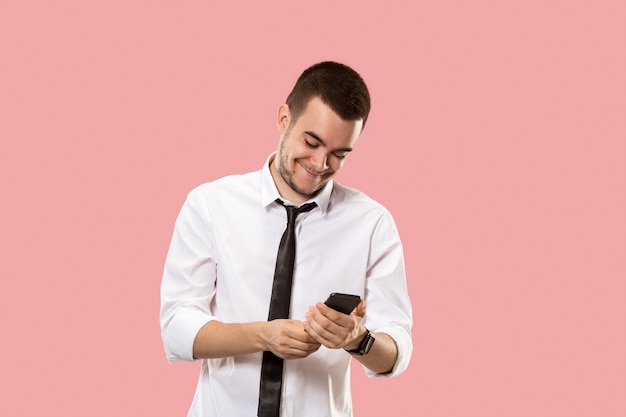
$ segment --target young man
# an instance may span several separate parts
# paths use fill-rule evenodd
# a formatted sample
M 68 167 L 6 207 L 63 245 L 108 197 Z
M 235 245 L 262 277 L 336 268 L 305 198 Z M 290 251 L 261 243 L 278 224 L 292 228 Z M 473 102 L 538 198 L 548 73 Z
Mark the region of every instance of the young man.
M 361 77 L 352 69 L 336 62 L 322 62 L 305 70 L 277 114 L 279 146 L 260 171 L 223 178 L 200 186 L 190 193 L 178 217 L 166 261 L 161 290 L 161 330 L 169 362 L 202 360 L 201 374 L 189 416 L 258 416 L 307 417 L 353 416 L 349 378 L 351 357 L 361 362 L 368 376 L 395 376 L 406 370 L 411 354 L 411 307 L 407 292 L 402 247 L 392 216 L 385 208 L 362 193 L 333 182 L 333 177 L 340 171 L 366 123 L 370 108 L 370 95 Z M 277 292 L 280 266 L 288 216 L 296 243 L 286 296 Z M 322 303 L 333 291 L 361 296 L 362 302 L 349 314 L 340 313 Z M 288 314 L 274 315 L 275 304 L 283 304 Z M 288 206 L 305 207 L 298 216 L 285 213 L 296 210 Z M 273 372 L 279 380 L 268 380 Z

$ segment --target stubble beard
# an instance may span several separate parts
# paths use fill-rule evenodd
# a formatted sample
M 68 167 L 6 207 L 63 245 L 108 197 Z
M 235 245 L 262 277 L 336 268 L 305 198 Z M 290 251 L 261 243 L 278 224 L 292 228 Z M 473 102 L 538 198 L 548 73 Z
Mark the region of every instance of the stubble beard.
M 309 199 L 318 193 L 325 183 L 322 183 L 311 192 L 307 192 L 303 190 L 295 183 L 294 178 L 294 172 L 287 169 L 287 158 L 284 153 L 284 145 L 281 143 L 278 154 L 278 169 L 279 173 L 286 184 L 295 192 Z

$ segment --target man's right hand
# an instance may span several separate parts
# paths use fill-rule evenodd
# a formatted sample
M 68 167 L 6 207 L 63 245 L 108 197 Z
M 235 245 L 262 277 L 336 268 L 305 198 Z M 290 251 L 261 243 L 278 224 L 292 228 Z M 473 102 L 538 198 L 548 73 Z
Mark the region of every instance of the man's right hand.
M 310 337 L 304 330 L 304 326 L 302 322 L 296 320 L 282 319 L 278 319 L 267 322 L 267 328 L 263 336 L 266 348 L 277 356 L 283 359 L 298 359 L 307 357 L 318 350 L 321 345 Z

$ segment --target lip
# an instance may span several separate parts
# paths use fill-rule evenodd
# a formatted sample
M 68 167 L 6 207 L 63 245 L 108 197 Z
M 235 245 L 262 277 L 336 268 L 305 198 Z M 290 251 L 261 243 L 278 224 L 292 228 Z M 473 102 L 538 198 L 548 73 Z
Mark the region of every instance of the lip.
M 319 173 L 313 172 L 310 170 L 299 161 L 297 161 L 298 164 L 303 170 L 308 177 L 316 179 L 321 177 L 324 173 Z

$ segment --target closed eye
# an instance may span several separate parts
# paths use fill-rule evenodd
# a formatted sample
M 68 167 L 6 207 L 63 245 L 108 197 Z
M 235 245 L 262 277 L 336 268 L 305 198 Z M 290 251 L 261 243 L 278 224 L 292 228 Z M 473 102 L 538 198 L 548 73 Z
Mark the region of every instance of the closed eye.
M 313 149 L 317 148 L 319 145 L 318 143 L 314 143 L 309 141 L 309 140 L 305 138 L 304 140 L 307 146 Z
M 325 142 L 318 135 L 313 132 L 309 131 L 305 131 L 303 139 L 307 147 L 314 149 L 318 148 L 320 146 L 326 146 Z M 346 158 L 348 154 L 352 151 L 352 148 L 340 148 L 342 149 L 337 149 L 331 152 L 334 157 L 341 160 Z

